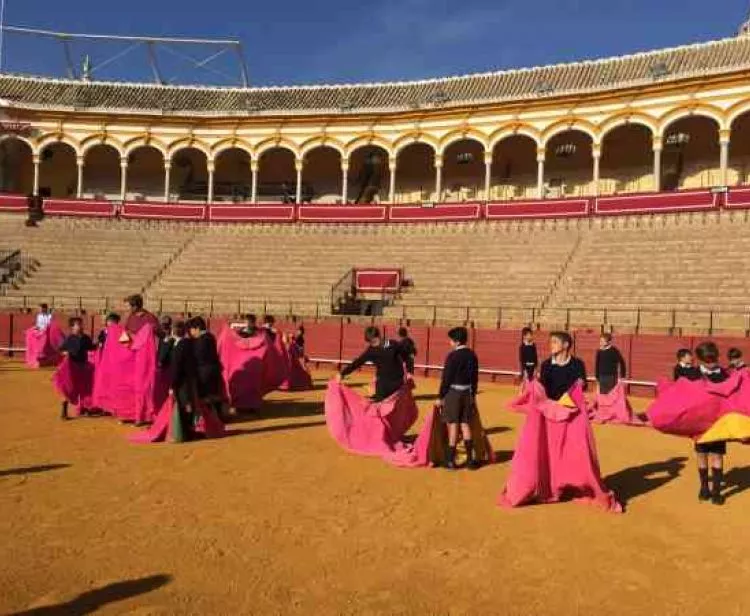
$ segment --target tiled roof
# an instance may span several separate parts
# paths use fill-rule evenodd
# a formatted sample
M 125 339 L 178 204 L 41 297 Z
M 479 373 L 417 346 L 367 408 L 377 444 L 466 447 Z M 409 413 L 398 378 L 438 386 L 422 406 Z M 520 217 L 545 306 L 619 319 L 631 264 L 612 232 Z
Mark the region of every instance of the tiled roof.
M 355 113 L 458 106 L 470 104 L 535 99 L 569 94 L 586 93 L 750 69 L 750 36 L 723 40 L 606 59 L 419 81 L 334 85 L 236 88 L 102 82 L 90 82 L 0 74 L 0 98 L 20 107 L 33 107 L 129 111 L 172 114 L 184 113 L 213 115 Z

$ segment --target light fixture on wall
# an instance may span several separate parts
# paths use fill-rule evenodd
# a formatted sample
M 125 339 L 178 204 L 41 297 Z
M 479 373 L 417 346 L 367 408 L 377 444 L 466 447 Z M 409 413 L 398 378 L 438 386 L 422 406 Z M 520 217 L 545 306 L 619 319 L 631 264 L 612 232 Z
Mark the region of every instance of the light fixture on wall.
M 556 157 L 561 158 L 568 158 L 572 156 L 576 153 L 577 149 L 576 144 L 572 143 L 564 143 L 557 146 L 554 152 Z
M 677 133 L 672 133 L 666 136 L 665 141 L 665 145 L 671 147 L 683 147 L 690 142 L 690 134 L 682 132 L 675 132 Z

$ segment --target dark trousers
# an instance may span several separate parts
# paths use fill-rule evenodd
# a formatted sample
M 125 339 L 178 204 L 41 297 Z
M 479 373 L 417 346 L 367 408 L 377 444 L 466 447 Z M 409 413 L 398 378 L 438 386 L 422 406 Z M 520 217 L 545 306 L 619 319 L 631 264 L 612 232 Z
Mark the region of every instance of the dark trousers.
M 614 389 L 618 382 L 618 375 L 601 375 L 598 379 L 600 393 L 604 394 L 608 394 Z

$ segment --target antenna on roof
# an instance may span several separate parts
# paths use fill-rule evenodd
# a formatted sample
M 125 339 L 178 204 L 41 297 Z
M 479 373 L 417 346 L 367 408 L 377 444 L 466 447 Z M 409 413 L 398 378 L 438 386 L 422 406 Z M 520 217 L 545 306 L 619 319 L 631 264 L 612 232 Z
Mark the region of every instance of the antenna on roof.
M 750 8 L 748 8 L 747 15 L 745 20 L 740 26 L 738 32 L 738 36 L 750 36 Z
M 100 61 L 92 62 L 88 53 L 85 56 L 86 69 L 84 78 L 92 78 L 97 71 L 127 55 L 137 48 L 145 47 L 148 65 L 152 73 L 154 81 L 159 84 L 172 83 L 175 79 L 165 79 L 163 72 L 157 60 L 157 52 L 165 52 L 191 65 L 193 69 L 203 69 L 244 88 L 249 86 L 248 72 L 241 41 L 229 39 L 213 39 L 95 34 L 59 32 L 4 24 L 4 11 L 6 0 L 0 0 L 0 72 L 3 67 L 2 62 L 3 40 L 5 32 L 27 36 L 51 39 L 60 43 L 67 68 L 68 77 L 75 79 L 81 78 L 72 56 L 71 43 L 78 41 L 85 41 L 89 43 L 129 43 L 129 46 Z M 228 52 L 236 58 L 238 69 L 238 78 L 233 77 L 210 64 Z M 187 46 L 208 49 L 207 55 L 198 57 L 176 50 L 174 46 Z

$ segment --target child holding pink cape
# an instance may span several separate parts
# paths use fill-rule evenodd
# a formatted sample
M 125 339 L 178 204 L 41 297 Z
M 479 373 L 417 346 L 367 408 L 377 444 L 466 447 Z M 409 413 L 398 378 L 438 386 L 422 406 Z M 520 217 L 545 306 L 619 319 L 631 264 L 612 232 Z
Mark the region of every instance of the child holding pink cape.
M 91 338 L 83 332 L 83 322 L 81 318 L 75 317 L 69 320 L 70 333 L 65 339 L 59 349 L 64 358 L 62 363 L 53 375 L 53 384 L 58 392 L 63 398 L 61 409 L 61 419 L 65 420 L 69 419 L 68 410 L 70 402 L 75 405 L 79 415 L 86 414 L 91 406 L 94 378 L 94 366 L 89 360 L 88 352 L 95 350 L 95 346 Z
M 550 335 L 551 357 L 542 364 L 539 380 L 529 383 L 524 404 L 519 406 L 527 415 L 512 462 L 510 475 L 498 502 L 503 506 L 514 507 L 535 503 L 554 503 L 570 498 L 593 503 L 610 512 L 621 512 L 622 508 L 611 491 L 604 486 L 601 478 L 594 438 L 588 417 L 583 392 L 586 381 L 585 364 L 572 354 L 572 338 L 567 332 L 555 332 Z

